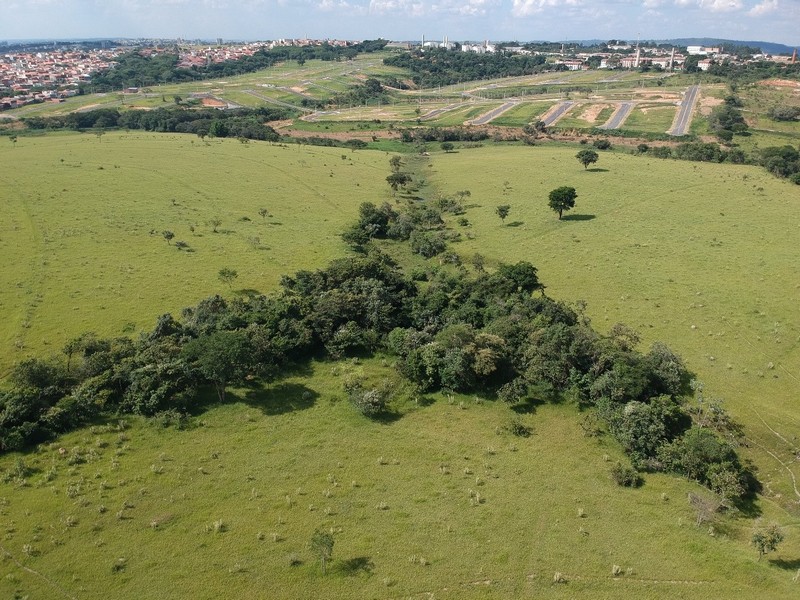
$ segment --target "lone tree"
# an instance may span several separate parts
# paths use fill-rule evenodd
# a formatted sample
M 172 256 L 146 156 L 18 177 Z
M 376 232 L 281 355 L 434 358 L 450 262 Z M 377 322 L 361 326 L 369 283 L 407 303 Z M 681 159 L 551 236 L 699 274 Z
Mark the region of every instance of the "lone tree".
M 763 555 L 776 550 L 777 546 L 783 541 L 784 537 L 783 532 L 775 522 L 765 527 L 759 527 L 755 529 L 752 535 L 751 542 L 756 548 L 759 554 L 758 560 L 760 561 Z
M 407 185 L 411 180 L 411 178 L 407 173 L 395 172 L 387 176 L 386 180 L 389 184 L 395 194 L 397 192 L 398 188 Z
M 598 153 L 593 150 L 588 149 L 584 149 L 579 151 L 576 155 L 576 157 L 581 164 L 583 164 L 584 168 L 587 169 L 589 165 L 597 162 L 599 158 Z
M 453 151 L 454 147 L 454 144 L 450 142 L 442 142 L 441 144 L 441 148 L 444 152 L 448 153 Z
M 260 208 L 258 212 L 258 213 L 264 220 L 268 215 L 269 217 L 269 211 L 265 208 Z
M 230 287 L 235 279 L 238 278 L 238 274 L 236 270 L 228 268 L 223 268 L 219 270 L 218 275 L 219 279 Z
M 510 205 L 500 205 L 496 207 L 495 212 L 502 220 L 500 221 L 504 223 L 505 218 L 509 215 L 510 211 Z
M 222 224 L 222 220 L 220 218 L 216 217 L 209 220 L 209 225 L 213 226 L 212 227 L 212 231 L 217 234 L 217 228 Z
M 402 158 L 398 155 L 394 155 L 389 160 L 390 168 L 393 173 L 398 173 L 402 166 Z
M 549 195 L 549 207 L 559 215 L 559 220 L 561 220 L 563 212 L 571 209 L 574 207 L 577 196 L 575 188 L 566 186 L 562 186 L 551 191 Z
M 326 574 L 327 563 L 332 557 L 332 553 L 334 545 L 334 539 L 331 533 L 317 529 L 312 535 L 311 540 L 311 548 L 313 553 L 319 557 L 321 564 L 323 574 Z
M 175 235 L 172 231 L 168 230 L 162 231 L 162 235 L 166 241 L 170 244 L 172 239 L 176 236 Z

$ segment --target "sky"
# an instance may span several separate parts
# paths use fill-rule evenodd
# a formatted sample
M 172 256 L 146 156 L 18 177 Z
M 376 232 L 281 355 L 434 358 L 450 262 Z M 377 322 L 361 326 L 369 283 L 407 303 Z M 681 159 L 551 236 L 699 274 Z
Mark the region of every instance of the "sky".
M 4 0 L 0 6 L 0 40 L 45 38 L 154 37 L 162 38 L 259 40 L 300 37 L 354 39 L 384 38 L 394 40 L 442 39 L 446 35 L 453 41 L 487 39 L 497 41 L 609 39 L 660 39 L 699 37 L 767 41 L 800 46 L 800 0 L 332 0 Z

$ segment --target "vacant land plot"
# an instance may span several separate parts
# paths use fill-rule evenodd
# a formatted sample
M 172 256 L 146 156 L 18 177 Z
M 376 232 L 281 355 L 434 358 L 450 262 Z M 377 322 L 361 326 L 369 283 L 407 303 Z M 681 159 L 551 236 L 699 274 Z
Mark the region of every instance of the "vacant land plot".
M 674 106 L 652 105 L 645 105 L 635 106 L 623 126 L 626 130 L 638 131 L 650 133 L 664 133 L 671 128 L 678 108 Z
M 506 112 L 492 122 L 493 125 L 522 127 L 535 121 L 552 107 L 553 103 L 549 101 L 542 101 L 538 102 L 524 102 Z

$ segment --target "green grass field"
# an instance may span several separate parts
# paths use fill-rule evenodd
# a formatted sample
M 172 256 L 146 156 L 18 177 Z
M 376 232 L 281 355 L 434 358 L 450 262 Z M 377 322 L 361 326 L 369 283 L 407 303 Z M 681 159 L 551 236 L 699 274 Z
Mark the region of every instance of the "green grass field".
M 747 525 L 734 520 L 719 524 L 710 536 L 708 526 L 698 527 L 684 496 L 694 486 L 667 476 L 649 476 L 646 486 L 633 490 L 617 487 L 608 476 L 608 467 L 621 456 L 615 445 L 582 436 L 573 408 L 547 406 L 521 417 L 535 432 L 529 439 L 498 432 L 515 415 L 507 406 L 465 398 L 439 399 L 431 406 L 407 407 L 402 419 L 387 425 L 361 418 L 337 392 L 346 372 L 363 368 L 375 377 L 397 378 L 391 369 L 375 363 L 364 365 L 315 365 L 307 377 L 283 381 L 260 393 L 239 392 L 241 401 L 209 410 L 196 428 L 181 432 L 135 421 L 122 432 L 113 423 L 71 434 L 25 459 L 33 472 L 24 488 L 2 483 L 5 568 L 0 593 L 48 597 L 106 598 L 112 596 L 165 599 L 190 597 L 481 598 L 630 598 L 789 597 L 796 586 L 791 581 L 792 571 L 781 566 L 795 559 L 790 546 L 760 563 L 746 543 Z M 308 544 L 316 528 L 334 532 L 335 544 L 329 574 L 323 577 Z M 562 573 L 567 583 L 553 584 L 554 573 Z M 623 575 L 612 577 L 613 565 L 621 566 Z
M 432 396 L 418 405 L 397 400 L 398 420 L 377 423 L 361 417 L 344 399 L 342 380 L 352 370 L 404 389 L 389 359 L 313 364 L 305 372 L 259 389 L 231 391 L 232 402 L 200 414 L 186 432 L 131 418 L 125 430 L 114 421 L 77 431 L 25 455 L 0 455 L 0 474 L 21 457 L 30 470 L 25 484 L 0 483 L 1 564 L 0 597 L 147 598 L 221 597 L 449 598 L 787 598 L 796 593 L 800 550 L 796 399 L 800 343 L 796 303 L 800 272 L 795 255 L 799 189 L 754 167 L 668 161 L 604 151 L 594 169 L 585 171 L 574 157 L 577 146 L 489 146 L 415 159 L 427 196 L 471 190 L 467 212 L 469 238 L 452 245 L 467 263 L 479 251 L 490 268 L 499 261 L 530 260 L 553 298 L 587 302 L 586 312 L 601 333 L 621 321 L 640 331 L 643 347 L 661 339 L 682 355 L 710 397 L 719 397 L 745 428 L 747 446 L 738 450 L 755 464 L 765 489 L 754 509 L 785 527 L 787 539 L 777 552 L 759 562 L 749 540 L 753 519 L 737 513 L 698 528 L 685 495 L 699 488 L 676 477 L 649 474 L 641 489 L 622 489 L 611 482 L 607 470 L 623 455 L 611 439 L 583 437 L 573 405 L 541 406 L 519 416 L 506 406 L 466 396 Z M 249 289 L 270 292 L 283 274 L 320 265 L 347 252 L 337 234 L 354 219 L 359 202 L 389 200 L 387 153 L 217 140 L 205 144 L 193 136 L 109 133 L 104 136 L 70 134 L 20 138 L 16 144 L 0 145 L 0 191 L 7 204 L 0 239 L 5 266 L 0 273 L 3 363 L 59 351 L 66 339 L 88 329 L 108 336 L 148 329 L 160 313 L 177 310 L 213 293 Z M 323 577 L 308 545 L 316 528 L 333 531 L 336 542 L 330 572 Z M 577 208 L 561 222 L 546 206 L 548 191 L 562 184 L 577 187 Z M 515 415 L 534 430 L 530 438 L 517 438 L 502 430 Z M 237 268 L 240 277 L 230 291 L 216 279 L 220 267 Z M 194 252 L 179 251 L 161 236 L 168 228 Z M 498 203 L 512 206 L 504 225 L 493 212 Z M 222 220 L 215 234 L 209 221 Z M 558 571 L 567 583 L 552 582 Z
M 571 301 L 585 299 L 594 325 L 603 331 L 619 321 L 638 329 L 646 345 L 657 339 L 665 342 L 681 354 L 706 387 L 706 395 L 722 398 L 736 418 L 747 424 L 752 443 L 748 452 L 756 461 L 770 501 L 775 501 L 796 517 L 800 496 L 791 477 L 799 475 L 795 456 L 800 428 L 795 402 L 800 360 L 800 324 L 797 320 L 796 301 L 800 272 L 793 250 L 800 198 L 798 188 L 755 167 L 669 161 L 602 152 L 595 171 L 584 171 L 574 158 L 575 147 L 473 149 L 435 158 L 428 176 L 429 184 L 446 191 L 471 189 L 474 206 L 467 214 L 475 239 L 461 242 L 456 250 L 467 259 L 477 252 L 492 260 L 509 261 L 527 259 L 537 266 L 550 294 Z M 561 185 L 574 185 L 579 195 L 574 213 L 560 223 L 546 207 L 548 191 Z M 505 228 L 493 212 L 498 203 L 512 206 Z
M 384 179 L 387 162 L 385 154 L 328 148 L 271 145 L 257 142 L 244 145 L 235 140 L 200 141 L 196 136 L 108 133 L 100 139 L 88 133 L 28 137 L 0 146 L 0 160 L 6 167 L 0 175 L 0 194 L 5 200 L 5 216 L 0 234 L 0 247 L 7 266 L 0 274 L 2 372 L 24 356 L 58 351 L 66 340 L 87 329 L 109 336 L 151 327 L 159 313 L 181 309 L 214 292 L 232 293 L 217 281 L 218 270 L 226 266 L 239 272 L 234 289 L 272 290 L 281 276 L 300 268 L 318 267 L 346 250 L 338 235 L 352 219 L 360 202 L 389 197 Z M 180 251 L 161 236 L 163 230 L 173 231 L 176 241 L 186 241 L 190 251 Z M 266 207 L 273 216 L 262 220 L 257 211 Z M 221 219 L 217 234 L 208 222 Z
M 631 112 L 623 125 L 623 129 L 652 133 L 666 133 L 671 127 L 677 111 L 675 106 L 637 106 Z M 703 119 L 695 114 L 695 121 L 698 122 Z

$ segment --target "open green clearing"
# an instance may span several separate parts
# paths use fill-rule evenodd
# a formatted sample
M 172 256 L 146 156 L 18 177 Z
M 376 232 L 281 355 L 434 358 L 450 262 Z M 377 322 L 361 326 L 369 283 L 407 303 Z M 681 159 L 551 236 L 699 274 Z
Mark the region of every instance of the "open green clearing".
M 637 105 L 630 113 L 623 126 L 627 130 L 631 130 L 652 133 L 665 133 L 670 129 L 675 118 L 677 108 L 674 106 L 661 106 L 653 105 L 645 106 Z M 696 115 L 695 122 L 700 122 L 702 119 Z
M 503 126 L 511 126 L 522 127 L 535 121 L 552 107 L 552 102 L 546 102 L 522 103 L 504 113 L 496 119 L 492 121 L 492 125 Z
M 219 140 L 204 143 L 190 135 L 155 135 L 126 133 L 52 135 L 26 138 L 0 146 L 0 162 L 7 167 L 0 175 L 0 193 L 6 205 L 0 240 L 4 264 L 0 277 L 0 302 L 3 318 L 0 327 L 1 366 L 3 375 L 11 363 L 28 355 L 57 351 L 69 339 L 87 329 L 109 336 L 150 328 L 160 312 L 177 311 L 221 289 L 216 275 L 223 266 L 238 270 L 236 289 L 271 290 L 283 275 L 300 268 L 320 267 L 346 249 L 337 234 L 352 220 L 360 203 L 390 196 L 384 180 L 386 159 L 382 153 Z M 171 245 L 161 235 L 165 229 L 176 234 Z M 186 241 L 190 251 L 176 249 L 176 241 Z M 259 217 L 259 208 L 266 208 L 272 216 Z M 215 234 L 210 220 L 221 220 Z
M 474 238 L 457 244 L 458 251 L 467 259 L 476 252 L 496 261 L 529 260 L 538 267 L 550 295 L 567 300 L 587 300 L 588 313 L 601 331 L 621 321 L 640 331 L 645 345 L 660 339 L 679 352 L 706 387 L 706 395 L 722 398 L 736 418 L 747 425 L 752 444 L 749 452 L 758 466 L 768 495 L 797 516 L 800 497 L 791 476 L 798 477 L 796 436 L 800 436 L 796 404 L 800 357 L 800 329 L 796 305 L 800 269 L 792 249 L 800 221 L 797 210 L 800 196 L 797 186 L 774 178 L 757 167 L 679 162 L 601 152 L 595 171 L 584 171 L 574 158 L 575 147 L 473 149 L 436 157 L 426 178 L 434 187 L 450 192 L 469 188 L 474 207 L 467 212 Z M 546 208 L 548 191 L 561 185 L 572 185 L 578 192 L 577 208 L 561 223 Z M 503 227 L 493 210 L 497 204 L 511 204 L 511 213 Z
M 607 473 L 622 452 L 608 439 L 583 438 L 573 406 L 543 406 L 519 416 L 535 433 L 528 439 L 502 431 L 515 413 L 505 405 L 458 396 L 396 407 L 403 417 L 387 424 L 364 419 L 343 399 L 342 380 L 349 371 L 363 369 L 370 379 L 399 381 L 390 360 L 313 364 L 303 376 L 281 380 L 262 391 L 232 390 L 233 401 L 201 415 L 192 429 L 179 432 L 132 418 L 127 430 L 98 426 L 68 435 L 23 457 L 33 471 L 27 488 L 0 483 L 3 564 L 0 595 L 167 598 L 224 596 L 285 598 L 308 597 L 640 598 L 791 597 L 800 554 L 799 497 L 792 483 L 800 424 L 795 412 L 800 336 L 796 307 L 800 267 L 795 259 L 798 188 L 755 167 L 667 161 L 603 151 L 594 170 L 585 171 L 575 159 L 576 145 L 470 147 L 433 155 L 417 170 L 430 196 L 468 189 L 467 228 L 451 223 L 468 238 L 451 246 L 466 262 L 478 251 L 488 262 L 531 260 L 552 297 L 587 301 L 587 313 L 601 332 L 622 321 L 640 331 L 644 346 L 661 339 L 681 354 L 712 397 L 723 397 L 730 412 L 746 426 L 749 448 L 738 450 L 754 460 L 765 488 L 757 509 L 786 528 L 787 541 L 759 564 L 748 542 L 753 521 L 738 515 L 698 529 L 685 494 L 698 488 L 676 477 L 649 474 L 640 490 L 618 488 Z M 337 234 L 354 219 L 359 202 L 388 200 L 388 155 L 376 152 L 212 140 L 208 145 L 188 135 L 108 134 L 101 138 L 77 134 L 24 138 L 0 148 L 0 160 L 15 167 L 0 174 L 8 216 L 0 236 L 5 265 L 2 273 L 3 357 L 7 362 L 60 349 L 66 339 L 86 329 L 117 335 L 130 321 L 136 330 L 151 326 L 157 315 L 226 288 L 215 277 L 222 266 L 239 270 L 235 288 L 271 290 L 283 273 L 320 266 L 346 251 Z M 322 577 L 307 544 L 317 527 L 334 530 L 336 543 L 329 575 Z M 546 207 L 548 191 L 562 184 L 577 187 L 577 206 L 562 222 Z M 179 251 L 160 235 L 167 228 L 195 251 Z M 497 204 L 512 205 L 504 225 L 493 212 Z M 0 472 L 14 464 L 15 455 L 0 457 Z M 555 572 L 563 573 L 567 584 L 553 584 Z M 274 216 L 262 220 L 258 208 L 267 207 Z M 217 234 L 207 222 L 221 218 Z M 612 578 L 612 565 L 626 574 Z

